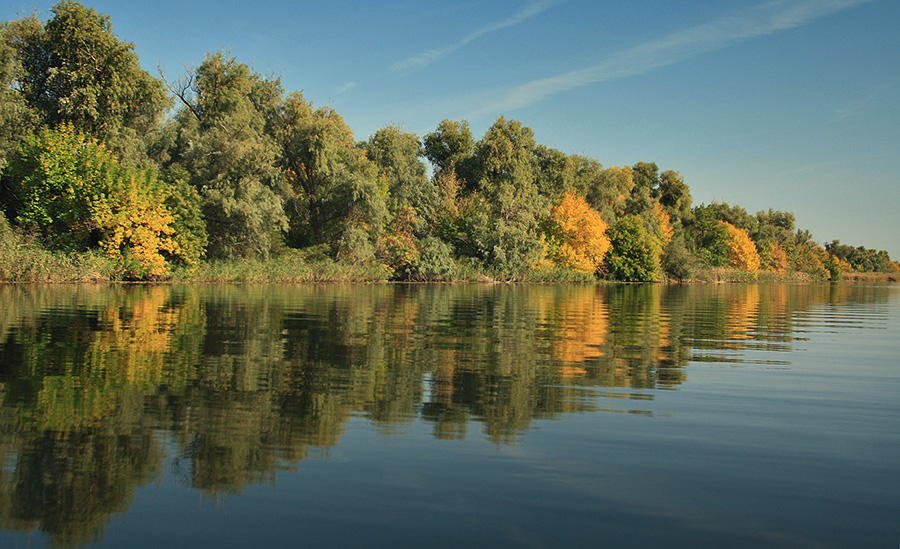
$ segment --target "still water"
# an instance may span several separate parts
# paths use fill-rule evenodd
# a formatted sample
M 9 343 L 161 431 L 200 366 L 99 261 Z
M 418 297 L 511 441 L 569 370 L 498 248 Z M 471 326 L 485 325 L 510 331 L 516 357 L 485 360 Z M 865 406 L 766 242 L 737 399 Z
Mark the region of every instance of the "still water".
M 602 286 L 312 285 L 308 286 L 0 286 L 0 547 L 85 545 L 128 546 L 559 546 L 898 547 L 900 527 L 900 287 L 805 285 Z

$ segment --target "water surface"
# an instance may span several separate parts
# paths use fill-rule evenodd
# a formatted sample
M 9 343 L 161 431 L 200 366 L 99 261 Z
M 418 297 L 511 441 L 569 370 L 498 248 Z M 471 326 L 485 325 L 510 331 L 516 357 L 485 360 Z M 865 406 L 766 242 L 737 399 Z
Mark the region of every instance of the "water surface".
M 311 285 L 307 286 L 0 286 L 0 545 L 17 547 L 53 545 L 163 546 L 425 545 L 436 546 L 697 546 L 896 547 L 900 536 L 900 288 L 888 286 L 766 285 L 641 286 Z

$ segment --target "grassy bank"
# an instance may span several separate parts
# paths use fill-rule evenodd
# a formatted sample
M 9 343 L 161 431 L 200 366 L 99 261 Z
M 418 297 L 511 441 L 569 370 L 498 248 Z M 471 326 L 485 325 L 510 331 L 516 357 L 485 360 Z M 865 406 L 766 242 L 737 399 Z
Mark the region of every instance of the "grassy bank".
M 900 282 L 900 274 L 894 273 L 854 273 L 844 273 L 842 276 L 842 282 L 863 283 L 876 284 L 895 283 Z
M 300 253 L 292 252 L 264 260 L 256 259 L 205 262 L 191 269 L 180 268 L 159 281 L 189 283 L 376 283 L 389 281 L 393 276 L 390 268 L 377 263 L 359 264 L 336 263 L 329 260 L 310 260 Z M 0 215 L 0 282 L 25 283 L 59 283 L 120 281 L 115 263 L 96 251 L 78 254 L 70 254 L 48 251 L 31 238 L 16 232 Z M 591 275 L 558 268 L 537 269 L 520 275 L 511 275 L 486 269 L 475 262 L 459 262 L 443 281 L 468 283 L 592 283 L 597 281 Z M 713 267 L 697 267 L 689 279 L 663 279 L 669 283 L 738 283 L 813 282 L 822 280 L 801 272 L 760 271 L 752 273 L 731 268 Z M 851 283 L 894 283 L 900 281 L 900 275 L 888 273 L 845 273 L 841 281 Z
M 48 251 L 28 236 L 22 235 L 11 228 L 5 218 L 0 214 L 0 281 L 5 282 L 45 283 L 103 281 L 111 280 L 115 275 L 115 264 L 97 252 L 78 254 L 67 254 Z

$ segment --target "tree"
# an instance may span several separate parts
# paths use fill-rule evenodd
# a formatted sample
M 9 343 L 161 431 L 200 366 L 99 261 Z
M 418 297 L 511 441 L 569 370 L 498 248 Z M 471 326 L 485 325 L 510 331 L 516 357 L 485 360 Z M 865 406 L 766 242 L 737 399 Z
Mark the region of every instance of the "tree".
M 367 159 L 364 151 L 355 146 L 352 131 L 339 114 L 329 107 L 315 108 L 298 93 L 291 93 L 280 104 L 270 123 L 271 133 L 278 148 L 278 164 L 283 172 L 290 225 L 288 244 L 298 247 L 323 244 L 334 245 L 333 253 L 337 256 L 341 251 L 341 246 L 336 245 L 350 228 L 357 236 L 361 231 L 373 233 L 370 237 L 377 236 L 387 218 L 387 178 L 379 175 L 376 165 Z
M 677 172 L 670 170 L 660 173 L 659 184 L 659 201 L 666 209 L 671 218 L 677 221 L 680 225 L 682 220 L 689 217 L 691 213 L 692 200 L 689 189 L 682 176 Z
M 109 17 L 76 2 L 62 1 L 51 7 L 53 17 L 42 27 L 35 17 L 28 18 L 8 28 L 13 37 L 21 67 L 17 82 L 25 103 L 39 113 L 42 123 L 54 127 L 69 122 L 77 129 L 104 140 L 126 163 L 142 163 L 144 159 L 141 138 L 156 126 L 170 104 L 161 82 L 142 69 L 132 43 L 121 42 L 113 32 Z
M 730 265 L 735 268 L 750 272 L 756 272 L 760 265 L 760 259 L 756 247 L 750 238 L 746 230 L 737 228 L 727 222 L 721 222 L 725 226 L 727 233 L 727 255 Z
M 607 225 L 598 212 L 592 209 L 584 198 L 572 193 L 565 193 L 559 203 L 553 208 L 545 233 L 548 242 L 547 257 L 558 266 L 592 274 L 598 270 L 610 246 L 610 241 L 606 234 Z
M 226 258 L 265 255 L 281 240 L 281 231 L 288 229 L 282 199 L 278 192 L 281 174 L 277 166 L 275 143 L 265 134 L 270 95 L 280 93 L 280 83 L 266 79 L 250 70 L 248 66 L 222 53 L 206 56 L 199 67 L 172 89 L 184 106 L 178 114 L 178 134 L 172 164 L 181 164 L 200 195 L 209 238 L 209 256 L 216 258 Z
M 757 248 L 760 260 L 760 268 L 770 270 L 777 272 L 785 272 L 789 266 L 787 254 L 779 240 L 764 240 L 764 241 L 757 245 Z
M 118 162 L 114 155 L 102 144 L 76 129 L 70 124 L 64 124 L 55 130 L 47 128 L 25 140 L 10 165 L 11 178 L 17 183 L 17 193 L 24 206 L 17 219 L 18 224 L 38 233 L 51 248 L 67 251 L 82 251 L 97 247 L 101 248 L 107 256 L 116 260 L 123 275 L 129 278 L 159 277 L 168 273 L 169 261 L 174 260 L 189 264 L 198 260 L 196 249 L 182 249 L 173 229 L 174 217 L 165 204 L 165 189 L 156 183 L 156 174 L 148 169 L 139 172 Z
M 419 158 L 422 152 L 418 137 L 413 133 L 403 131 L 395 126 L 388 126 L 377 131 L 367 142 L 365 148 L 367 158 L 374 163 L 387 182 L 391 209 L 396 210 L 405 206 L 411 207 L 417 216 L 424 219 L 432 219 L 435 215 L 439 198 L 437 189 L 433 181 L 428 180 L 425 167 Z
M 0 23 L 0 173 L 3 168 L 9 155 L 17 148 L 24 137 L 31 133 L 38 123 L 38 113 L 28 105 L 18 83 L 23 78 L 22 65 L 15 46 L 17 27 L 24 25 L 24 22 Z M 0 191 L 0 205 L 2 207 L 3 195 Z
M 660 183 L 658 166 L 654 163 L 649 163 L 641 161 L 635 164 L 632 168 L 634 185 L 631 191 L 626 207 L 628 214 L 638 214 L 649 209 L 658 198 L 659 186 Z
M 575 189 L 586 197 L 592 208 L 600 212 L 608 223 L 613 223 L 616 219 L 625 215 L 626 202 L 635 185 L 632 168 L 627 166 L 621 167 L 612 166 L 604 169 L 598 161 L 587 157 L 575 156 Z
M 606 266 L 608 274 L 616 280 L 627 281 L 658 281 L 660 274 L 660 250 L 657 242 L 647 234 L 643 221 L 637 216 L 629 215 L 622 218 L 613 225 L 608 232 L 611 247 L 606 256 Z
M 536 179 L 539 193 L 555 201 L 560 200 L 565 193 L 574 190 L 577 160 L 558 150 L 542 145 L 537 145 L 534 152 L 537 163 Z
M 480 249 L 479 255 L 491 265 L 506 273 L 522 273 L 532 269 L 544 256 L 544 247 L 539 234 L 539 222 L 548 212 L 548 200 L 539 193 L 535 176 L 536 166 L 534 132 L 517 121 L 509 121 L 500 116 L 484 135 L 476 147 L 475 160 L 478 188 L 478 199 L 486 206 L 470 222 L 469 227 Z
M 436 174 L 440 173 L 452 168 L 459 172 L 464 179 L 469 175 L 463 165 L 473 156 L 475 144 L 468 122 L 464 120 L 458 122 L 445 119 L 437 126 L 436 130 L 425 135 L 423 139 L 423 148 L 425 157 L 431 162 Z

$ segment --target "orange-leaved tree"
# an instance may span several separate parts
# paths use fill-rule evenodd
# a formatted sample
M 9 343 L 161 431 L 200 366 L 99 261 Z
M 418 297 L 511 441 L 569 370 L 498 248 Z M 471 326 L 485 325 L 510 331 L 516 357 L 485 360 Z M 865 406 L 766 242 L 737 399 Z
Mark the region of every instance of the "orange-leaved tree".
M 606 234 L 607 224 L 596 210 L 592 209 L 583 196 L 567 192 L 552 210 L 544 232 L 547 243 L 547 257 L 557 266 L 587 273 L 593 273 L 599 268 L 610 245 L 610 241 Z
M 729 262 L 731 266 L 749 272 L 754 272 L 758 270 L 760 265 L 760 258 L 756 246 L 750 238 L 747 231 L 736 227 L 725 221 L 720 221 L 727 228 L 727 253 Z

